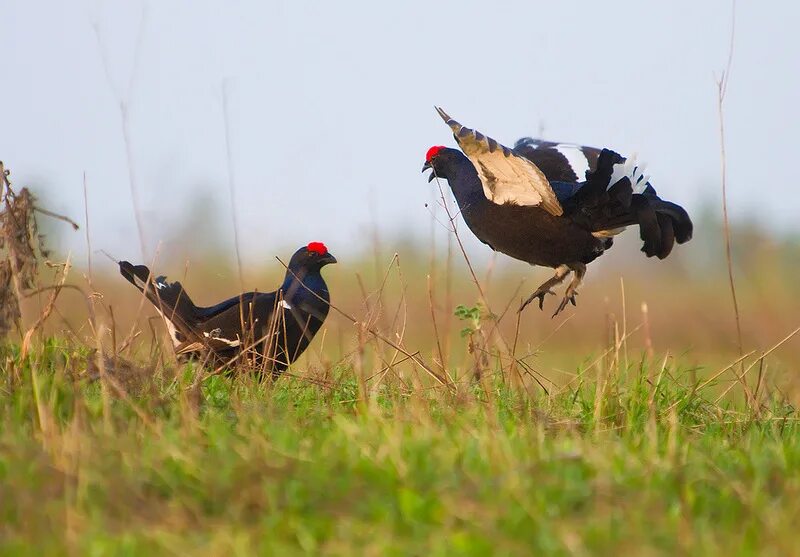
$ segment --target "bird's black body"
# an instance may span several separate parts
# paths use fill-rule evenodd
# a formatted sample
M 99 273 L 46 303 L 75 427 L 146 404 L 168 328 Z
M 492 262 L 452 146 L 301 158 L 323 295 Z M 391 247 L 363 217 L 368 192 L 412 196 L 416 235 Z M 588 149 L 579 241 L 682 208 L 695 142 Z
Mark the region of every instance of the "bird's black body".
M 209 307 L 201 307 L 194 304 L 179 282 L 168 283 L 163 276 L 153 278 L 147 267 L 123 261 L 119 263 L 121 274 L 147 296 L 165 320 L 178 356 L 196 355 L 220 363 L 240 361 L 244 356 L 262 366 L 276 377 L 303 353 L 323 323 L 328 313 L 330 298 L 327 286 L 320 272 L 323 265 L 337 262 L 323 245 L 315 242 L 298 250 L 290 260 L 284 282 L 278 290 L 269 293 L 247 292 Z
M 462 150 L 436 146 L 429 150 L 423 170 L 433 169 L 432 177 L 446 178 L 465 221 L 475 236 L 495 250 L 531 264 L 556 268 L 556 275 L 540 287 L 522 307 L 537 297 L 541 306 L 545 295 L 571 271 L 576 273 L 556 314 L 569 302 L 573 303 L 587 265 L 612 245 L 614 236 L 627 226 L 638 224 L 645 254 L 663 259 L 670 253 L 675 243 L 683 243 L 692 238 L 693 225 L 686 211 L 678 205 L 661 199 L 637 166 L 612 151 L 578 146 L 568 146 L 526 138 L 518 141 L 513 150 L 503 146 L 479 132 L 466 128 L 439 110 L 440 115 L 451 128 Z
M 538 206 L 524 206 L 509 204 L 499 205 L 487 200 L 477 173 L 471 161 L 459 150 L 447 149 L 440 152 L 435 168 L 437 176 L 447 179 L 465 222 L 476 237 L 494 250 L 531 264 L 556 268 L 566 261 L 587 263 L 601 255 L 608 240 L 594 237 L 590 230 L 569 218 L 554 216 Z

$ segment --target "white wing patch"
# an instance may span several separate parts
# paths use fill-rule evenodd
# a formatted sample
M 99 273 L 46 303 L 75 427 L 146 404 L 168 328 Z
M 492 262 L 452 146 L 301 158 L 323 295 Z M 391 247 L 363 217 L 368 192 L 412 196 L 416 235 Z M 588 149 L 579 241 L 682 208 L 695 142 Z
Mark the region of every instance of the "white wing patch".
M 522 206 L 540 206 L 551 214 L 557 216 L 563 214 L 563 210 L 554 192 L 545 176 L 535 164 L 527 159 L 517 155 L 510 149 L 477 131 L 465 127 L 451 118 L 441 109 L 436 108 L 441 117 L 453 131 L 454 136 L 460 147 L 476 168 L 487 199 L 497 204 L 509 203 Z
M 292 307 L 291 305 L 284 300 L 281 300 L 280 304 L 283 308 L 287 309 L 291 309 Z
M 216 340 L 224 343 L 231 347 L 237 347 L 240 345 L 240 341 L 237 334 L 237 340 L 232 340 L 221 337 L 221 328 L 216 328 L 209 332 L 203 332 L 204 337 L 212 340 Z
M 173 344 L 173 346 L 177 348 L 181 343 L 177 337 L 177 332 L 176 328 L 172 322 L 156 307 L 156 310 L 162 318 L 165 323 L 167 329 Z
M 586 172 L 590 169 L 589 162 L 581 146 L 570 144 L 557 144 L 553 148 L 564 156 L 567 162 L 577 178 L 578 183 L 586 180 Z

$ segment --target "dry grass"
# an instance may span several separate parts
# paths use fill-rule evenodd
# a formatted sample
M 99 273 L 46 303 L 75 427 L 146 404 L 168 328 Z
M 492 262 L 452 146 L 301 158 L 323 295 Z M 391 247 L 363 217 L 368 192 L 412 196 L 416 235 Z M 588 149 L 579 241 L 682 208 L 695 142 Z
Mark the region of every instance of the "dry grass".
M 336 308 L 308 352 L 277 384 L 260 384 L 246 374 L 227 379 L 197 365 L 177 366 L 158 317 L 111 267 L 94 266 L 91 283 L 64 265 L 54 286 L 66 280 L 56 301 L 26 299 L 22 331 L 33 330 L 25 350 L 13 339 L 0 347 L 0 541 L 3 553 L 103 553 L 403 555 L 562 554 L 792 554 L 800 499 L 800 437 L 798 433 L 797 308 L 793 300 L 769 303 L 775 293 L 790 293 L 796 246 L 747 233 L 751 249 L 736 260 L 777 269 L 770 277 L 746 276 L 739 282 L 747 357 L 738 359 L 735 332 L 721 318 L 729 301 L 715 284 L 724 283 L 724 266 L 694 258 L 689 249 L 664 264 L 631 264 L 612 257 L 595 269 L 575 311 L 556 321 L 532 309 L 517 319 L 522 267 L 472 265 L 480 292 L 465 265 L 409 246 L 326 269 Z M 169 268 L 199 300 L 210 302 L 236 290 L 236 264 L 198 261 L 185 273 Z M 284 270 L 277 262 L 262 273 L 244 274 L 247 285 L 277 285 Z M 745 399 L 735 371 L 741 362 L 754 391 Z M 47 326 L 31 328 L 49 306 Z
M 797 554 L 795 525 L 800 512 L 800 326 L 800 300 L 794 294 L 800 247 L 747 227 L 731 228 L 730 269 L 735 272 L 741 341 L 730 315 L 725 262 L 702 240 L 722 237 L 714 223 L 698 222 L 697 239 L 662 263 L 625 258 L 638 249 L 630 234 L 592 269 L 577 306 L 555 319 L 531 307 L 519 316 L 515 310 L 537 280 L 530 268 L 500 259 L 485 264 L 468 259 L 477 250 L 453 231 L 446 254 L 398 241 L 396 251 L 346 258 L 326 271 L 335 308 L 309 350 L 277 383 L 259 382 L 246 372 L 224 377 L 211 367 L 177 364 L 159 317 L 111 264 L 83 270 L 61 262 L 47 285 L 33 214 L 37 207 L 25 189 L 16 194 L 5 180 L 2 212 L 3 314 L 14 329 L 0 345 L 0 553 L 85 554 L 89 553 L 406 555 L 647 554 Z M 180 279 L 197 302 L 209 303 L 255 286 L 267 291 L 280 282 L 285 269 L 278 261 L 264 269 L 242 268 L 238 261 L 162 254 L 153 269 Z M 189 245 L 187 237 L 166 244 Z

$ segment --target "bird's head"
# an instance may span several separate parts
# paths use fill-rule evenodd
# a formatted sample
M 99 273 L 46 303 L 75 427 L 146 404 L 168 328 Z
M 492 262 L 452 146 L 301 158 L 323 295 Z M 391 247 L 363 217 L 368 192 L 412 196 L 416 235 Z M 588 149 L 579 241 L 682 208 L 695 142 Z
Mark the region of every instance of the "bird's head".
M 289 262 L 289 268 L 294 271 L 301 270 L 308 272 L 318 271 L 324 266 L 328 264 L 337 263 L 336 259 L 322 242 L 312 242 L 307 245 L 300 248 L 294 253 Z
M 432 169 L 433 171 L 430 175 L 428 181 L 431 182 L 435 177 L 449 179 L 448 173 L 453 162 L 460 158 L 464 158 L 462 153 L 456 149 L 448 148 L 444 146 L 433 146 L 426 152 L 426 159 L 421 172 Z

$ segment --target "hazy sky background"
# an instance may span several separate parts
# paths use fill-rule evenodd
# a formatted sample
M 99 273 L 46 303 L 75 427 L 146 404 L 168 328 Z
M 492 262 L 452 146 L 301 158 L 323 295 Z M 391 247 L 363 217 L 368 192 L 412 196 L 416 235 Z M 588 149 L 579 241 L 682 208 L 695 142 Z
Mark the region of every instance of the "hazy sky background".
M 37 2 L 1 0 L 0 158 L 11 168 L 17 185 L 33 185 L 45 194 L 47 204 L 83 222 L 83 172 L 87 177 L 93 246 L 134 260 L 140 256 L 123 138 L 120 100 L 128 104 L 130 145 L 149 256 L 196 199 L 210 195 L 224 243 L 233 244 L 223 108 L 222 83 L 226 83 L 237 215 L 246 261 L 259 261 L 313 240 L 324 240 L 336 254 L 362 248 L 370 241 L 367 232 L 375 225 L 385 240 L 400 232 L 426 239 L 431 229 L 430 203 L 436 191 L 419 172 L 428 146 L 455 143 L 432 107 L 440 104 L 455 118 L 510 146 L 519 136 L 542 133 L 545 138 L 614 148 L 646 160 L 659 193 L 693 211 L 718 199 L 720 165 L 715 78 L 726 64 L 730 23 L 729 1 L 612 2 L 243 2 Z M 738 4 L 735 52 L 726 108 L 730 201 L 734 217 L 752 216 L 771 229 L 797 231 L 800 195 L 793 177 L 800 126 L 799 2 L 742 2 Z M 63 246 L 84 253 L 84 235 L 65 229 Z

